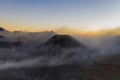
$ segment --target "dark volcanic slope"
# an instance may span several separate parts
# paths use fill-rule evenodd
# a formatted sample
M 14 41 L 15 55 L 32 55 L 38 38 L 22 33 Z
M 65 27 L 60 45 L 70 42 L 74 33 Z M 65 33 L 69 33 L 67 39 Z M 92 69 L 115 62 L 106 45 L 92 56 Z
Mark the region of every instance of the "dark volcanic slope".
M 19 47 L 23 44 L 22 43 L 18 41 L 19 42 L 12 42 L 0 41 L 0 48 L 10 48 L 15 47 Z
M 81 43 L 75 39 L 71 36 L 67 35 L 54 35 L 54 36 L 47 40 L 46 42 L 39 46 L 38 50 L 39 48 L 39 51 L 37 52 L 33 52 L 37 54 L 35 55 L 49 55 L 50 56 L 62 54 L 66 51 L 64 50 L 70 50 L 76 48 L 80 48 L 84 50 L 86 49 L 86 46 Z
M 4 28 L 0 27 L 0 32 L 2 32 L 6 31 Z
M 54 36 L 47 41 L 44 45 L 47 46 L 58 46 L 64 48 L 71 48 L 78 47 L 85 48 L 85 44 L 84 46 L 83 44 L 79 42 L 75 39 L 72 37 L 68 35 L 56 35 Z

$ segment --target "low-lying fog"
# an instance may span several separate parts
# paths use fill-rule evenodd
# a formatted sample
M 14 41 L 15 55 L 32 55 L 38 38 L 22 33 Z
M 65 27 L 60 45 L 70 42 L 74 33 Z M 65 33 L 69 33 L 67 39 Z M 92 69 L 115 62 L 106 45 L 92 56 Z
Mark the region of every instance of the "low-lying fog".
M 0 79 L 5 80 L 12 80 L 4 77 L 2 76 L 7 76 L 8 74 L 1 75 L 2 74 L 1 72 L 5 72 L 4 73 L 8 70 L 27 68 L 36 68 L 53 67 L 71 65 L 77 65 L 81 68 L 88 67 L 97 63 L 100 64 L 119 64 L 120 62 L 118 61 L 120 54 L 120 36 L 113 36 L 93 37 L 87 37 L 70 35 L 70 37 L 69 38 L 66 34 L 64 39 L 60 37 L 59 38 L 59 34 L 52 32 L 43 32 L 35 33 L 17 32 L 1 32 L 0 35 L 0 43 L 1 41 L 0 51 Z M 22 70 L 25 74 L 23 75 L 31 78 L 22 77 L 24 79 L 19 79 L 15 76 L 12 75 L 12 79 L 21 80 L 53 80 L 51 79 L 57 80 L 61 80 L 59 79 L 47 77 L 50 79 L 43 79 L 44 75 L 42 78 L 37 76 L 32 77 L 27 74 Z M 16 43 L 14 47 L 13 43 L 15 42 L 19 42 L 21 44 L 20 45 Z M 63 76 L 62 80 L 69 80 L 68 78 L 64 78 Z M 52 37 L 56 35 L 58 35 L 57 39 Z M 73 46 L 77 44 L 79 44 L 79 46 Z M 61 76 L 61 73 L 58 72 L 58 76 L 60 74 Z M 72 79 L 75 80 L 82 80 L 80 79 Z M 13 45 L 8 47 L 5 47 L 9 45 Z M 88 79 L 82 79 L 85 80 L 90 80 Z M 10 74 L 11 74 L 14 72 L 12 71 Z M 20 74 L 19 77 L 21 77 L 22 76 Z M 53 41 L 51 40 L 55 40 L 55 42 Z M 9 42 L 9 44 L 7 43 L 5 42 Z M 37 74 L 38 76 L 38 71 Z M 102 80 L 104 79 L 99 79 Z

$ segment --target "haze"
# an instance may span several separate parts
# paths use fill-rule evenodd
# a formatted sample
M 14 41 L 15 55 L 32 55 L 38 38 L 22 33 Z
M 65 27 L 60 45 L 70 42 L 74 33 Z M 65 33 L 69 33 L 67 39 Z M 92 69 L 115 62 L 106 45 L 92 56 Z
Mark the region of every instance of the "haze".
M 120 20 L 120 1 L 118 0 L 58 0 L 60 1 L 56 0 L 0 0 L 0 26 L 4 27 L 10 30 L 14 30 L 31 31 L 36 31 L 51 30 L 58 29 L 62 27 L 65 27 L 77 30 L 85 30 L 90 31 L 90 30 L 94 31 L 104 29 L 108 29 L 119 28 L 120 24 L 119 22 Z

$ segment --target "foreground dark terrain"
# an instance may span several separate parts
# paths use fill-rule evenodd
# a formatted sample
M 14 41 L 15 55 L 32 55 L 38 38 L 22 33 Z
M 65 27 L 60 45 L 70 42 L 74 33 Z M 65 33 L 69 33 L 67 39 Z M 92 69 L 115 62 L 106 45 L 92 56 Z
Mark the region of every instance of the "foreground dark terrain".
M 0 80 L 119 80 L 120 78 L 120 36 L 108 36 L 96 38 L 80 37 L 76 36 L 64 35 L 60 35 L 54 32 L 41 32 L 37 33 L 17 32 L 10 32 L 2 30 L 0 33 Z

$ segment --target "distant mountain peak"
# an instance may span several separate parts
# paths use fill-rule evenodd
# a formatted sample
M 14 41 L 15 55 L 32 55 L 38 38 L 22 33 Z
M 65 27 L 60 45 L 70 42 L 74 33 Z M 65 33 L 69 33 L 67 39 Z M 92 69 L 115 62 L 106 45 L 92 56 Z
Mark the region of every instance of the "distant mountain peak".
M 61 51 L 62 52 L 63 51 L 64 52 L 66 50 L 78 48 L 81 48 L 81 50 L 86 50 L 87 48 L 85 45 L 78 41 L 76 39 L 69 35 L 55 35 L 50 38 L 44 43 L 40 45 L 37 49 L 39 48 L 39 51 L 37 52 L 36 51 L 32 53 L 37 53 L 39 54 L 36 54 L 37 56 L 42 55 L 47 55 L 51 56 L 58 55 L 62 55 Z
M 0 32 L 2 32 L 7 31 L 7 30 L 1 27 L 0 28 Z
M 64 48 L 68 48 L 79 47 L 83 47 L 81 48 L 86 47 L 84 45 L 72 37 L 73 36 L 67 35 L 55 35 L 49 39 L 45 44 L 47 46 L 51 45 L 51 46 L 55 47 L 53 46 L 59 46 Z

